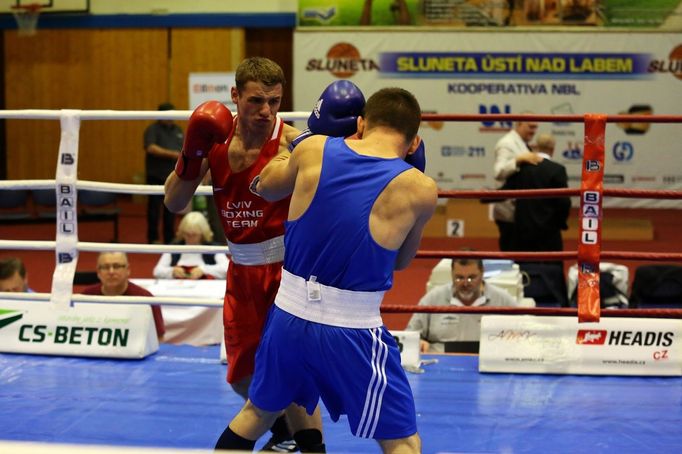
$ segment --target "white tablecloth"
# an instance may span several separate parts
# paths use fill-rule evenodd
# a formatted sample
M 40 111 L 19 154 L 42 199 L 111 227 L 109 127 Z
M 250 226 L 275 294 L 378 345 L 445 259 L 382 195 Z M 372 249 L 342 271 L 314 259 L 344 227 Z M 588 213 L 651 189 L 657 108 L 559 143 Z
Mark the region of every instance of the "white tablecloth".
M 223 338 L 223 332 L 222 309 L 211 307 L 162 305 L 162 311 L 166 332 L 161 342 L 176 344 L 188 344 L 198 346 L 205 345 L 220 344 Z M 131 279 L 132 282 L 148 290 L 155 296 L 166 296 L 210 298 L 222 299 L 224 297 L 226 280 L 195 280 L 173 279 Z

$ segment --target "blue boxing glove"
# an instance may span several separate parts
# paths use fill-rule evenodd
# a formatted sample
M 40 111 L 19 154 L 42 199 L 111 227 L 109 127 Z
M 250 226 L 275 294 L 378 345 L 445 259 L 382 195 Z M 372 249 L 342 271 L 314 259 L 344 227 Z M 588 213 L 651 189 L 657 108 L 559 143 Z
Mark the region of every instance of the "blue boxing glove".
M 345 80 L 337 80 L 329 85 L 321 94 L 312 112 L 307 121 L 308 128 L 292 141 L 289 147 L 290 152 L 299 143 L 309 136 L 318 134 L 336 137 L 345 137 L 355 134 L 357 127 L 357 119 L 362 113 L 365 103 L 365 99 L 360 89 L 352 82 Z
M 420 142 L 417 148 L 414 153 L 409 154 L 405 156 L 405 161 L 423 173 L 425 170 L 426 163 L 425 148 L 424 140 L 420 138 Z

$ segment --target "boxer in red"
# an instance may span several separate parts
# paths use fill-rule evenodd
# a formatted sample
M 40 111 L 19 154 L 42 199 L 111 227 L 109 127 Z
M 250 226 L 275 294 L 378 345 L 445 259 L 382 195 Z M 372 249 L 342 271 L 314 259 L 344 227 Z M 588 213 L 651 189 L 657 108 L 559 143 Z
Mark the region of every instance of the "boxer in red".
M 237 106 L 237 115 L 233 118 L 227 107 L 216 101 L 208 101 L 195 109 L 188 124 L 184 146 L 175 169 L 166 180 L 165 202 L 170 211 L 180 212 L 187 204 L 205 175 L 210 169 L 215 201 L 232 257 L 227 274 L 227 285 L 224 303 L 224 319 L 226 350 L 229 367 L 227 380 L 235 391 L 246 399 L 254 367 L 254 358 L 266 317 L 279 287 L 284 249 L 283 243 L 284 225 L 288 212 L 289 198 L 270 204 L 249 189 L 264 166 L 280 152 L 287 152 L 289 145 L 300 135 L 300 131 L 286 124 L 276 116 L 280 106 L 285 79 L 281 68 L 274 62 L 265 58 L 256 57 L 244 60 L 236 70 L 236 85 L 231 92 L 232 100 Z M 321 96 L 308 123 L 312 133 L 343 136 L 355 133 L 357 118 L 364 106 L 364 96 L 355 85 L 346 81 L 337 81 L 330 85 Z M 285 412 L 293 427 L 305 428 L 292 435 L 302 452 L 319 452 L 325 448 L 321 440 L 321 423 L 318 409 L 311 419 L 299 406 L 292 406 Z M 283 434 L 287 424 L 280 418 L 273 428 L 273 438 L 266 448 L 287 441 Z M 276 449 L 297 448 L 291 443 Z

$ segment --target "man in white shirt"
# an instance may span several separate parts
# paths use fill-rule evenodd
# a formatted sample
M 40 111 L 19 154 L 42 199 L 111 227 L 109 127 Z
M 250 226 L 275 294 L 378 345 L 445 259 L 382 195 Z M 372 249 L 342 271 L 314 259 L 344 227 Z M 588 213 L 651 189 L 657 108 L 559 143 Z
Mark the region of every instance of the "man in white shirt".
M 432 288 L 419 302 L 419 306 L 508 306 L 519 306 L 518 302 L 507 292 L 503 289 L 485 282 L 483 278 L 484 270 L 482 259 L 460 259 L 454 258 L 452 262 L 452 283 L 444 284 Z M 445 352 L 445 342 L 462 341 L 478 342 L 480 335 L 480 315 L 476 314 L 432 313 L 415 313 L 408 324 L 406 330 L 420 331 L 420 349 L 422 353 Z
M 536 164 L 543 159 L 532 152 L 529 144 L 537 130 L 538 126 L 537 122 L 516 122 L 514 127 L 497 142 L 494 149 L 495 153 L 494 176 L 501 186 L 505 183 L 506 179 L 518 171 L 522 163 Z M 513 244 L 514 200 L 506 200 L 493 204 L 492 216 L 499 230 L 499 251 L 510 251 L 517 250 Z

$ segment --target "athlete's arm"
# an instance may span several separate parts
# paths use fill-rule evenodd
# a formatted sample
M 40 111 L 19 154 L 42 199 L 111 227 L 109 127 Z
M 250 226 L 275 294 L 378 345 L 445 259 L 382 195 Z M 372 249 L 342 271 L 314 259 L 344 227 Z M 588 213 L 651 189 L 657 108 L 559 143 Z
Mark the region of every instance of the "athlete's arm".
M 438 192 L 436 184 L 432 179 L 422 174 L 420 181 L 411 188 L 411 192 L 416 199 L 414 208 L 416 220 L 413 226 L 398 251 L 395 264 L 395 269 L 400 270 L 405 269 L 414 257 L 419 247 L 424 227 L 434 213 L 438 196 Z
M 260 173 L 256 189 L 257 194 L 266 200 L 272 202 L 280 200 L 292 194 L 295 184 L 298 167 L 297 159 L 288 151 L 280 151 L 281 152 L 269 162 Z M 297 148 L 296 156 L 300 155 L 300 151 L 305 148 L 304 144 Z
M 182 212 L 187 206 L 208 170 L 208 160 L 204 160 L 201 166 L 199 173 L 195 179 L 191 180 L 187 180 L 181 179 L 174 170 L 168 176 L 164 186 L 165 191 L 164 204 L 171 212 L 178 213 Z
M 195 109 L 189 119 L 182 150 L 178 157 L 174 171 L 170 174 L 165 183 L 165 194 L 164 203 L 170 211 L 177 213 L 183 211 L 190 201 L 196 189 L 202 180 L 208 169 L 207 157 L 214 144 L 224 143 L 232 129 L 233 117 L 228 108 L 218 101 L 211 100 L 203 103 Z

